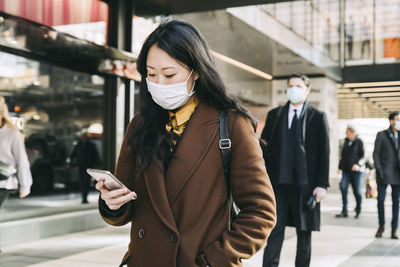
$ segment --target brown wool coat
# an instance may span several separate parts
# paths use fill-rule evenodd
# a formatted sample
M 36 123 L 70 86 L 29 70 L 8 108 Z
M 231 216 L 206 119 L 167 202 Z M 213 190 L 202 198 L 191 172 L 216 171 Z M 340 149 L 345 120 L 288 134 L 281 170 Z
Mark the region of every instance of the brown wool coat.
M 229 222 L 229 206 L 227 200 L 227 190 L 219 145 L 219 111 L 201 103 L 194 112 L 170 164 L 165 178 L 161 160 L 154 159 L 140 177 L 134 177 L 135 161 L 127 150 L 126 138 L 123 142 L 115 173 L 118 178 L 138 194 L 137 200 L 128 203 L 126 212 L 118 218 L 102 217 L 108 223 L 116 226 L 131 223 L 131 240 L 128 251 L 123 260 L 128 266 L 143 267 L 199 267 L 198 259 L 205 256 L 212 267 L 233 267 L 242 266 L 240 259 L 249 257 L 262 247 L 275 224 L 276 216 L 274 194 L 267 174 L 258 139 L 249 120 L 233 111 L 229 112 L 229 132 L 232 143 L 231 181 L 234 200 L 241 210 L 237 218 L 232 224 L 232 230 L 228 230 Z M 135 118 L 128 127 L 126 137 L 133 130 Z

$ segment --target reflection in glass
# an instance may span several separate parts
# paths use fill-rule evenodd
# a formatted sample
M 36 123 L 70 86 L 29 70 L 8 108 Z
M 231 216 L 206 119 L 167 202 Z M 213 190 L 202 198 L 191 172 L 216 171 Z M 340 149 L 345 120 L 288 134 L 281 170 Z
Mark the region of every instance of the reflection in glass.
M 20 57 L 0 51 L 0 94 L 5 97 L 9 106 L 10 114 L 18 127 L 24 134 L 27 151 L 34 183 L 32 187 L 33 193 L 40 193 L 75 191 L 79 189 L 79 180 L 76 167 L 69 164 L 68 159 L 74 145 L 84 131 L 88 132 L 90 138 L 96 145 L 101 157 L 102 153 L 103 97 L 104 79 L 99 76 L 72 71 Z
M 335 61 L 339 61 L 339 1 L 335 0 L 315 0 L 311 1 L 295 1 L 261 5 L 260 8 L 272 16 L 281 23 L 293 31 L 299 36 L 311 44 L 323 54 Z
M 56 64 L 61 64 L 70 68 L 92 73 L 100 73 L 114 75 L 130 79 L 135 78 L 135 64 L 136 58 L 130 53 L 118 50 L 114 48 L 95 44 L 55 30 L 46 26 L 40 25 L 0 12 L 0 44 L 15 53 L 32 58 L 45 58 Z
M 400 62 L 400 2 L 396 0 L 380 0 L 376 2 L 376 57 L 377 63 L 385 63 Z
M 370 64 L 373 56 L 372 51 L 373 27 L 372 28 L 373 20 L 373 0 L 357 1 L 359 0 L 345 0 L 345 26 L 344 31 L 345 37 L 344 41 L 345 47 L 345 59 L 347 65 L 364 64 Z

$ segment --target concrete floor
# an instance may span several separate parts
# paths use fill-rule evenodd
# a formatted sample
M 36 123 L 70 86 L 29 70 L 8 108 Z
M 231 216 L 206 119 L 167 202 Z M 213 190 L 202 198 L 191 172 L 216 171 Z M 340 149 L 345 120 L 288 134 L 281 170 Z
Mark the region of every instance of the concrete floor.
M 323 215 L 321 232 L 313 233 L 312 257 L 311 266 L 316 267 L 328 267 L 332 266 L 349 267 L 389 267 L 400 266 L 400 241 L 389 239 L 390 231 L 391 208 L 390 193 L 386 202 L 387 228 L 382 239 L 375 239 L 374 235 L 377 228 L 376 199 L 363 199 L 363 209 L 360 218 L 354 219 L 354 214 L 350 213 L 350 217 L 338 219 L 333 216 L 341 211 L 341 198 L 337 188 L 330 190 L 322 205 Z M 108 227 L 50 238 L 5 248 L 0 255 L 0 267 L 51 267 L 55 266 L 96 267 L 117 266 L 126 250 L 128 244 L 129 226 L 119 227 Z M 282 250 L 280 267 L 294 266 L 294 260 L 296 244 L 296 237 L 294 229 L 287 227 L 284 245 Z M 250 259 L 243 261 L 245 267 L 262 267 L 262 249 Z M 355 205 L 351 190 L 349 194 L 349 210 L 353 209 Z

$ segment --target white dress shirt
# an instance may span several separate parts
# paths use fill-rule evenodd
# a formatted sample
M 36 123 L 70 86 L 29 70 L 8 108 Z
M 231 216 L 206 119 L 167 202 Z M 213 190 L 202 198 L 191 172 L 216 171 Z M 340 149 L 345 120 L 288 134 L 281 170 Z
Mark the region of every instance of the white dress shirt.
M 300 115 L 304 105 L 304 103 L 300 105 L 296 107 L 295 107 L 291 104 L 289 105 L 288 120 L 288 128 L 290 129 L 294 115 L 295 114 L 294 110 L 296 110 L 297 117 L 299 120 L 300 116 Z
M 6 125 L 0 128 L 0 160 L 5 163 L 9 164 L 17 169 L 17 176 L 11 177 L 9 179 L 0 181 L 0 188 L 8 189 L 10 190 L 19 188 L 21 193 L 29 193 L 32 183 L 32 178 L 30 170 L 30 167 L 24 143 L 23 136 L 13 130 Z

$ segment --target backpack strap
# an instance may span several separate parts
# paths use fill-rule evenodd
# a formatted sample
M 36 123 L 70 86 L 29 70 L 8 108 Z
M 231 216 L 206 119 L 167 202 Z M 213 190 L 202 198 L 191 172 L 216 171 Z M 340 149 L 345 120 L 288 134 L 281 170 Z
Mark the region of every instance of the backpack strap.
M 236 218 L 239 211 L 238 207 L 235 205 L 230 184 L 230 176 L 231 154 L 231 141 L 229 137 L 228 126 L 228 118 L 226 109 L 225 110 L 220 111 L 220 134 L 219 147 L 221 151 L 222 158 L 225 178 L 227 186 L 228 197 L 230 209 L 230 224 Z
M 228 122 L 227 113 L 224 109 L 224 111 L 220 111 L 220 136 L 219 147 L 221 151 L 224 169 L 225 179 L 226 177 L 227 185 L 229 186 L 230 171 L 231 155 L 231 141 L 229 137 L 228 128 Z

